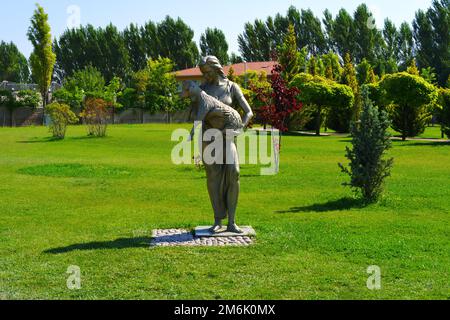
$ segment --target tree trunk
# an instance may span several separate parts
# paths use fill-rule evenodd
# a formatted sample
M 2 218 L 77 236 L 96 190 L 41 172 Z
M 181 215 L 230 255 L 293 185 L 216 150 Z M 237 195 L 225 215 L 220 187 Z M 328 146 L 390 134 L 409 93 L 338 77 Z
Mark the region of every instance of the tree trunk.
M 46 114 L 47 113 L 45 113 L 48 100 L 47 101 L 48 97 L 48 95 L 47 91 L 49 90 L 45 90 L 41 95 L 43 100 L 43 118 L 42 122 L 45 127 Z

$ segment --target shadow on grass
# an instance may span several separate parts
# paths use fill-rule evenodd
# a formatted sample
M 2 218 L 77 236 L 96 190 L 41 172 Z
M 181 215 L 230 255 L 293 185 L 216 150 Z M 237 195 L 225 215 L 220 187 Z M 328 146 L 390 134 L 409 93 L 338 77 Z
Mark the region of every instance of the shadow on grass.
M 310 205 L 310 206 L 299 207 L 295 207 L 285 211 L 278 211 L 275 213 L 281 214 L 314 212 L 319 213 L 335 211 L 340 211 L 349 210 L 355 208 L 363 208 L 367 206 L 367 205 L 363 200 L 359 199 L 355 199 L 346 197 L 341 199 L 327 202 L 328 203 Z
M 89 136 L 81 136 L 79 137 L 66 137 L 65 139 L 61 139 L 52 137 L 41 138 L 37 138 L 29 140 L 21 141 L 17 141 L 17 143 L 24 144 L 31 144 L 48 143 L 64 141 L 64 140 L 69 141 L 75 141 L 92 140 L 96 140 L 105 139 L 109 138 L 107 136 L 103 137 Z
M 63 141 L 63 139 L 55 138 L 51 137 L 47 137 L 45 138 L 37 138 L 30 140 L 21 141 L 17 141 L 18 143 L 23 144 L 30 144 L 47 143 Z
M 139 237 L 137 238 L 123 238 L 112 241 L 98 242 L 94 242 L 79 244 L 70 245 L 70 246 L 51 249 L 44 251 L 45 254 L 62 254 L 71 252 L 76 251 L 83 251 L 106 250 L 116 250 L 136 248 L 150 248 L 151 238 L 147 237 Z
M 399 143 L 398 146 L 403 147 L 425 146 L 440 147 L 445 147 L 445 146 L 449 147 L 450 145 L 450 141 L 433 141 L 423 142 L 417 141 L 412 142 L 410 141 L 406 141 L 406 143 Z M 400 142 L 404 142 L 402 141 L 397 141 Z

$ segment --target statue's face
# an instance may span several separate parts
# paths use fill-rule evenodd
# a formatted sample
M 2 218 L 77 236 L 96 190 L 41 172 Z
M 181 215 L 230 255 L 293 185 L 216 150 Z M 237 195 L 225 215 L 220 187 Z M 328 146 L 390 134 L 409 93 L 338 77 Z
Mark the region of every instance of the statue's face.
M 205 65 L 200 68 L 206 82 L 209 83 L 214 83 L 217 79 L 218 76 L 217 75 L 213 68 L 207 65 Z

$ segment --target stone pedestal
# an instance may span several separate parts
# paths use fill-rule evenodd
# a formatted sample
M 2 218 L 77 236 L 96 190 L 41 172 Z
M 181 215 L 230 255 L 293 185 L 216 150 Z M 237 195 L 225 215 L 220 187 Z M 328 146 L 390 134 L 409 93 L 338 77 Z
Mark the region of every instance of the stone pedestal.
M 195 229 L 195 233 L 194 233 L 196 237 L 207 238 L 211 238 L 232 237 L 255 237 L 256 233 L 252 226 L 248 226 L 240 227 L 243 232 L 244 233 L 239 233 L 227 232 L 226 227 L 222 228 L 219 232 L 213 233 L 211 233 L 209 229 L 212 227 L 210 226 L 200 226 L 196 228 Z

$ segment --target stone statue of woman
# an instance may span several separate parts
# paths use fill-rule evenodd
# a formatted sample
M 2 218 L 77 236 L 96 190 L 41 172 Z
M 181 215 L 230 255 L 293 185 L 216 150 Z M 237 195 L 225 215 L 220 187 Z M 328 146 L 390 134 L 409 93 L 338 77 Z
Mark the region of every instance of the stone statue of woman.
M 227 159 L 234 159 L 231 164 L 227 161 L 223 164 L 205 164 L 206 170 L 208 190 L 214 212 L 215 218 L 214 226 L 210 229 L 211 233 L 218 233 L 222 228 L 222 222 L 228 217 L 228 226 L 227 231 L 234 233 L 243 233 L 236 223 L 236 213 L 240 189 L 240 168 L 237 150 L 234 139 L 224 137 L 224 155 L 228 151 Z M 209 95 L 217 99 L 226 105 L 231 106 L 237 104 L 242 108 L 244 115 L 242 121 L 244 128 L 247 127 L 253 116 L 252 110 L 245 98 L 239 86 L 235 83 L 229 80 L 224 73 L 221 63 L 215 56 L 207 56 L 201 60 L 199 66 L 204 79 L 201 89 Z M 203 122 L 203 130 L 214 129 L 222 129 L 223 121 L 218 113 L 210 113 L 205 118 Z M 211 142 L 203 142 L 203 151 Z

